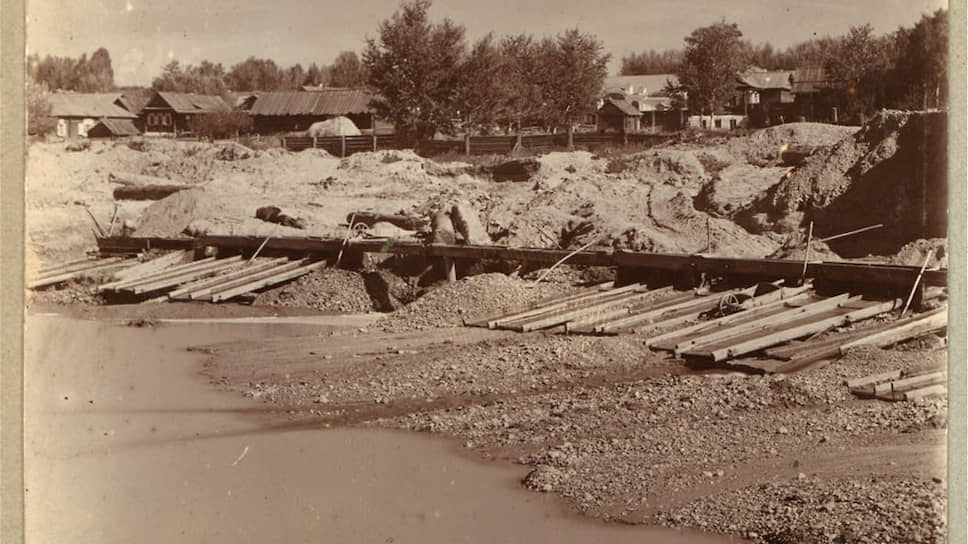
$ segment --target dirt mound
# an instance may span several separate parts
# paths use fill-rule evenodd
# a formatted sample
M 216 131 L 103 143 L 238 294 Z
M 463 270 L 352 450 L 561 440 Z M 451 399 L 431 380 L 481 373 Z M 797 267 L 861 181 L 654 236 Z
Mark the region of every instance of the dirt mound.
M 473 319 L 508 310 L 546 298 L 564 294 L 573 289 L 569 286 L 545 282 L 538 284 L 498 273 L 490 273 L 464 278 L 454 283 L 440 284 L 412 303 L 387 316 L 376 325 L 389 332 L 430 328 L 460 326 L 465 318 Z
M 183 231 L 196 220 L 211 217 L 216 206 L 216 198 L 202 189 L 192 189 L 175 193 L 150 205 L 143 211 L 138 223 L 136 235 L 143 236 L 176 237 L 182 235 Z
M 857 127 L 834 125 L 820 123 L 798 122 L 784 124 L 759 130 L 744 138 L 734 139 L 728 144 L 731 150 L 739 156 L 745 156 L 749 163 L 761 165 L 778 160 L 782 151 L 793 145 L 820 146 L 831 146 L 857 132 Z
M 359 273 L 347 270 L 326 268 L 303 276 L 289 283 L 258 294 L 254 302 L 255 305 L 290 307 L 304 307 L 326 312 L 359 313 L 372 311 L 374 308 L 363 278 Z
M 930 268 L 937 267 L 948 268 L 948 241 L 944 238 L 933 238 L 931 239 L 921 239 L 910 242 L 906 244 L 890 259 L 890 263 L 894 264 L 914 266 L 922 266 L 924 263 L 929 251 L 932 251 L 932 256 L 927 265 Z
M 815 235 L 828 236 L 878 223 L 886 225 L 882 229 L 832 242 L 831 248 L 844 257 L 894 254 L 906 243 L 919 238 L 944 237 L 946 233 L 947 185 L 946 173 L 947 117 L 945 112 L 914 112 L 882 111 L 851 137 L 843 139 L 828 150 L 810 157 L 787 177 L 746 209 L 737 219 L 755 232 L 760 229 L 789 232 L 812 220 L 815 224 Z
M 783 176 L 788 172 L 789 168 L 763 168 L 745 164 L 734 164 L 726 167 L 716 174 L 700 190 L 694 201 L 695 208 L 718 217 L 731 217 L 751 204 L 766 191 L 781 181 Z

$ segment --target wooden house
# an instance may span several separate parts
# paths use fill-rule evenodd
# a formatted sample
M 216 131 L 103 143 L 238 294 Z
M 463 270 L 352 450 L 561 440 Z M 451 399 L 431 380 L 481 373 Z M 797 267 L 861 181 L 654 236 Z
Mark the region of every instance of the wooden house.
M 219 96 L 156 91 L 139 113 L 138 120 L 144 133 L 148 135 L 169 135 L 176 136 L 192 132 L 192 120 L 198 116 L 219 112 L 227 112 L 233 109 Z
M 133 136 L 141 134 L 132 119 L 104 118 L 87 131 L 88 138 L 115 138 Z
M 602 106 L 598 109 L 597 116 L 597 130 L 600 132 L 634 133 L 640 131 L 640 122 L 642 115 L 638 108 L 623 98 L 617 98 L 613 96 L 606 97 Z
M 103 119 L 132 120 L 136 118 L 135 114 L 125 109 L 120 94 L 60 93 L 53 93 L 47 97 L 51 107 L 50 117 L 56 119 L 55 133 L 59 136 L 65 138 L 87 137 L 89 130 Z
M 260 134 L 267 134 L 302 131 L 308 129 L 313 123 L 341 116 L 349 118 L 360 130 L 369 130 L 373 128 L 375 111 L 370 105 L 375 96 L 366 90 L 343 88 L 313 88 L 309 91 L 271 92 L 259 94 L 249 112 L 252 117 L 254 131 Z
M 789 70 L 779 71 L 769 71 L 752 69 L 737 75 L 737 89 L 738 93 L 734 101 L 734 107 L 737 114 L 741 112 L 748 117 L 751 125 L 760 127 L 773 125 L 792 120 L 792 106 L 795 100 L 792 90 L 794 72 Z

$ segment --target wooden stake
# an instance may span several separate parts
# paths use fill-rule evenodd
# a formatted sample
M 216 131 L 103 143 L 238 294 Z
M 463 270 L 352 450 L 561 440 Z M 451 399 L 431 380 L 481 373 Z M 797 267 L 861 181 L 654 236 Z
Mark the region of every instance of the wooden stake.
M 811 221 L 809 225 L 808 236 L 804 256 L 803 267 L 801 277 L 802 280 L 806 277 L 809 255 L 810 247 L 812 238 L 813 222 Z
M 113 231 L 116 219 L 117 219 L 118 205 L 119 204 L 115 203 L 113 212 L 109 228 L 108 237 L 111 237 L 113 235 Z
M 877 224 L 858 229 L 827 237 L 818 240 L 822 242 L 826 242 L 837 239 L 872 230 L 883 227 L 883 224 Z
M 260 253 L 274 233 L 276 225 L 273 225 L 272 229 L 271 229 L 269 234 L 247 262 L 247 265 L 252 263 Z
M 347 231 L 347 233 L 342 243 L 336 260 L 333 268 L 337 268 L 341 260 L 342 255 L 350 237 L 352 235 L 355 218 L 355 212 L 350 217 L 349 225 Z
M 104 232 L 97 220 L 89 208 L 85 206 L 84 208 L 93 221 L 98 233 L 100 233 L 100 237 L 102 238 L 106 237 Z
M 918 286 L 919 285 L 924 272 L 929 262 L 933 255 L 933 248 L 928 253 L 926 258 L 913 285 L 900 316 L 902 319 L 905 314 L 909 306 L 912 301 Z

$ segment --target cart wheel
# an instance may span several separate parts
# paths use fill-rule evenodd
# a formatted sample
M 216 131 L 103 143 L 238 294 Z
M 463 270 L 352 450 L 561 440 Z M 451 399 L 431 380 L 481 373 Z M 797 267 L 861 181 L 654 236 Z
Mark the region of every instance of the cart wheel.
M 366 237 L 369 232 L 369 226 L 365 223 L 356 223 L 352 226 L 354 237 Z

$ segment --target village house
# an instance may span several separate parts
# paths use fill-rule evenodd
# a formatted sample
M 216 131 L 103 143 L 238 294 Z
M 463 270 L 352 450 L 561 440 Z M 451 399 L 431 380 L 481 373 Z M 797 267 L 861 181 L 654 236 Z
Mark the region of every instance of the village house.
M 636 107 L 623 98 L 610 96 L 605 98 L 604 103 L 601 108 L 598 109 L 596 126 L 599 132 L 608 132 L 631 133 L 640 131 L 640 121 L 642 114 Z
M 192 120 L 198 116 L 220 112 L 227 112 L 232 110 L 231 106 L 218 96 L 170 92 L 156 91 L 138 114 L 138 122 L 143 132 L 147 135 L 171 135 L 176 136 L 192 132 Z
M 795 97 L 795 115 L 804 120 L 837 123 L 839 119 L 839 112 L 843 111 L 843 94 L 841 90 L 844 86 L 841 82 L 835 81 L 829 78 L 822 67 L 802 67 L 794 71 L 792 86 L 792 92 Z
M 751 126 L 759 127 L 770 126 L 792 120 L 794 99 L 793 87 L 794 71 L 789 70 L 777 71 L 768 71 L 754 68 L 737 74 L 737 93 L 732 103 L 735 113 L 741 113 L 747 117 Z
M 255 100 L 249 112 L 252 118 L 255 132 L 265 134 L 304 131 L 314 123 L 337 117 L 348 117 L 360 130 L 371 130 L 374 126 L 375 110 L 369 105 L 375 96 L 365 90 L 344 88 L 314 88 L 310 91 L 271 92 L 260 94 Z
M 140 134 L 140 132 L 134 123 L 132 119 L 103 118 L 87 131 L 87 138 L 114 138 L 136 136 Z
M 102 120 L 107 119 L 130 122 L 138 116 L 125 108 L 120 94 L 52 93 L 48 98 L 51 108 L 50 117 L 56 119 L 55 133 L 62 138 L 88 137 L 88 131 Z
M 679 130 L 684 124 L 685 110 L 674 107 L 672 99 L 664 95 L 667 85 L 677 86 L 678 80 L 674 74 L 651 74 L 649 75 L 617 76 L 607 77 L 604 82 L 603 96 L 598 103 L 599 110 L 605 107 L 608 99 L 619 100 L 629 104 L 640 112 L 642 118 L 635 122 L 636 130 L 647 130 L 653 132 Z M 614 116 L 614 109 L 610 107 L 607 111 Z

